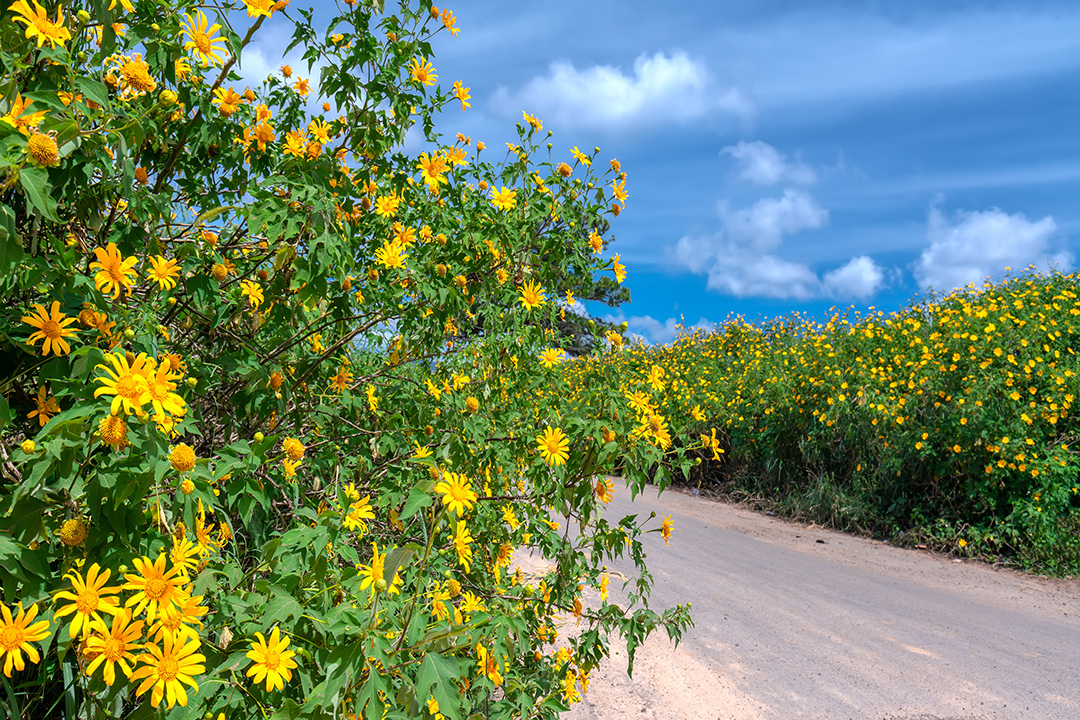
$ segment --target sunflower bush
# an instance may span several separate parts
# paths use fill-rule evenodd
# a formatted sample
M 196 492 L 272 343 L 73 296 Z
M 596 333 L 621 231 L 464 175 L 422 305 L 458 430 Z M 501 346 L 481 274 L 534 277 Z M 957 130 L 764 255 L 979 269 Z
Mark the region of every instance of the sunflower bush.
M 668 382 L 653 411 L 681 424 L 683 440 L 700 433 L 697 453 L 708 461 L 692 471 L 691 481 L 756 495 L 781 510 L 809 520 L 966 556 L 1015 564 L 1037 572 L 1080 575 L 1080 421 L 1075 408 L 1080 389 L 1080 279 L 1079 275 L 1028 270 L 1018 275 L 913 302 L 895 312 L 834 311 L 820 319 L 795 315 L 759 324 L 736 317 L 712 332 L 695 331 L 664 347 L 639 347 L 613 356 L 584 358 L 568 368 L 570 385 L 584 389 L 611 377 L 628 389 Z
M 430 43 L 458 34 L 455 15 L 422 2 L 348 1 L 312 12 L 265 0 L 204 6 L 176 0 L 103 0 L 76 7 L 17 0 L 0 14 L 0 557 L 1 708 L 11 716 L 273 718 L 553 717 L 579 699 L 613 632 L 633 648 L 657 627 L 677 638 L 690 623 L 686 607 L 653 612 L 640 534 L 671 531 L 670 522 L 604 515 L 616 471 L 636 493 L 656 466 L 687 472 L 691 460 L 650 398 L 632 409 L 605 383 L 573 394 L 560 370 L 566 340 L 553 330 L 574 299 L 560 293 L 559 278 L 625 277 L 619 258 L 604 258 L 607 222 L 626 202 L 625 175 L 614 159 L 600 168 L 596 151 L 556 159 L 539 118 L 523 116 L 518 142 L 492 160 L 481 142 L 442 136 L 435 127 L 469 104 L 469 87 L 439 85 Z M 309 64 L 304 72 L 283 66 L 252 87 L 237 73 L 254 37 L 268 27 L 287 28 Z M 618 598 L 608 598 L 609 566 L 624 556 L 639 569 Z M 609 330 L 594 352 L 619 354 L 624 337 Z

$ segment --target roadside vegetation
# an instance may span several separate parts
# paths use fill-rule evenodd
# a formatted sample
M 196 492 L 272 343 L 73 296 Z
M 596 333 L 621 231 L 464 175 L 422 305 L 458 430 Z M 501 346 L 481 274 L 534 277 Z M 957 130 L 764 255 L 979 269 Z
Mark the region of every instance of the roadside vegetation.
M 517 143 L 491 149 L 451 127 L 472 96 L 462 81 L 439 80 L 431 43 L 455 41 L 457 17 L 424 1 L 319 3 L 318 12 L 269 0 L 205 4 L 183 0 L 97 0 L 76 6 L 5 0 L 0 15 L 0 714 L 8 717 L 265 719 L 330 718 L 552 718 L 580 700 L 613 635 L 633 649 L 658 628 L 676 640 L 691 623 L 687 607 L 651 609 L 642 533 L 672 533 L 666 518 L 604 516 L 616 467 L 636 493 L 656 463 L 689 465 L 694 443 L 673 444 L 667 428 L 643 415 L 599 413 L 624 401 L 604 385 L 576 397 L 558 384 L 567 352 L 619 353 L 625 338 L 613 327 L 584 339 L 567 319 L 578 297 L 619 302 L 626 268 L 606 251 L 609 224 L 627 201 L 626 172 L 597 149 L 555 153 L 541 119 L 526 113 L 517 124 Z M 272 24 L 305 59 L 246 81 L 237 71 L 264 60 L 249 44 Z M 621 578 L 608 570 L 622 557 L 635 567 L 621 593 Z
M 597 363 L 617 365 L 629 388 L 659 376 L 666 390 L 656 395 L 657 411 L 674 421 L 691 423 L 686 434 L 716 435 L 724 454 L 703 451 L 704 462 L 682 479 L 696 486 L 757 499 L 784 513 L 836 527 L 1055 574 L 1080 574 L 1080 488 L 1076 404 L 1080 382 L 1080 286 L 1077 275 L 1029 273 L 913 303 L 894 313 L 840 311 L 819 322 L 796 315 L 756 325 L 737 318 L 710 332 L 693 332 L 662 348 L 641 347 L 611 358 L 579 360 L 571 372 L 583 373 Z

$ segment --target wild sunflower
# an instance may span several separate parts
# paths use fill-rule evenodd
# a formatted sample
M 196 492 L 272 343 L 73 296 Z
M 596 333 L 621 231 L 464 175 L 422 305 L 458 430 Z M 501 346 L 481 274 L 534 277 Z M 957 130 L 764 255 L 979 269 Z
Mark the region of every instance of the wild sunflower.
M 10 6 L 9 10 L 15 14 L 14 20 L 26 25 L 25 37 L 29 39 L 36 37 L 39 48 L 47 41 L 54 49 L 57 45 L 65 48 L 65 42 L 71 39 L 70 33 L 63 25 L 63 20 L 62 8 L 58 8 L 56 21 L 50 21 L 44 7 L 35 0 L 19 0 Z
M 441 481 L 434 487 L 435 491 L 442 494 L 442 500 L 448 511 L 460 516 L 473 507 L 478 498 L 477 493 L 471 489 L 470 482 L 464 475 L 452 472 L 445 472 Z
M 116 416 L 122 408 L 125 413 L 143 414 L 143 406 L 151 400 L 147 376 L 154 371 L 154 361 L 141 352 L 130 365 L 126 354 L 118 352 L 105 356 L 113 368 L 101 363 L 94 369 L 103 369 L 108 376 L 99 376 L 94 379 L 102 385 L 93 392 L 95 398 L 105 395 L 114 395 L 109 412 Z
M 108 569 L 101 571 L 98 563 L 93 563 L 84 577 L 77 571 L 70 572 L 64 576 L 71 584 L 72 591 L 62 591 L 54 594 L 54 600 L 67 600 L 71 603 L 62 607 L 53 614 L 55 619 L 75 613 L 69 625 L 69 636 L 73 639 L 79 635 L 81 630 L 84 637 L 89 633 L 92 622 L 102 622 L 101 613 L 114 615 L 120 610 L 119 598 L 115 597 L 120 591 L 120 587 L 104 587 L 112 572 Z
M 519 287 L 520 298 L 521 302 L 528 311 L 544 304 L 546 300 L 546 295 L 542 288 L 536 283 L 530 280 L 525 283 L 522 287 Z
M 112 299 L 116 299 L 125 288 L 130 291 L 137 276 L 134 266 L 138 260 L 135 256 L 131 256 L 126 259 L 119 253 L 115 243 L 111 242 L 104 248 L 95 248 L 94 253 L 98 260 L 90 264 L 90 270 L 99 270 L 94 277 L 96 288 L 105 294 L 112 294 Z
M 180 568 L 175 566 L 166 571 L 166 554 L 161 552 L 155 562 L 146 557 L 136 558 L 132 561 L 138 574 L 125 574 L 126 582 L 121 589 L 135 591 L 134 595 L 125 603 L 125 607 L 136 606 L 132 614 L 137 615 L 147 609 L 147 619 L 152 622 L 159 609 L 180 605 L 187 597 L 183 589 L 185 579 L 180 572 Z
M 107 685 L 112 686 L 116 678 L 116 666 L 119 666 L 125 677 L 131 677 L 136 658 L 133 651 L 144 647 L 137 641 L 142 637 L 143 621 L 133 621 L 130 613 L 125 609 L 120 609 L 113 616 L 110 628 L 101 621 L 92 622 L 94 633 L 86 640 L 86 649 L 93 657 L 86 669 L 86 673 L 89 677 L 104 664 L 103 677 Z
M 192 50 L 204 68 L 209 64 L 222 65 L 225 59 L 217 53 L 223 50 L 226 43 L 225 39 L 219 36 L 215 38 L 215 33 L 221 28 L 220 24 L 210 25 L 204 12 L 198 11 L 195 17 L 185 13 L 186 24 L 182 26 L 182 31 L 189 39 L 184 46 L 185 50 Z
M 38 329 L 32 333 L 26 343 L 32 346 L 40 340 L 44 340 L 42 348 L 42 356 L 46 355 L 51 351 L 58 356 L 65 355 L 71 352 L 70 344 L 64 338 L 76 336 L 77 331 L 67 326 L 76 321 L 76 317 L 69 318 L 63 313 L 59 312 L 60 301 L 54 301 L 49 311 L 39 304 L 33 304 L 34 313 L 23 317 L 21 321 Z
M 155 256 L 148 257 L 151 267 L 147 274 L 150 280 L 157 282 L 160 290 L 169 290 L 176 287 L 180 269 L 175 259 L 167 259 L 163 256 Z
M 156 709 L 164 697 L 167 701 L 167 707 L 172 708 L 176 703 L 186 707 L 188 699 L 184 684 L 199 690 L 193 676 L 205 673 L 205 656 L 196 652 L 200 646 L 199 640 L 191 640 L 185 643 L 183 636 L 166 634 L 161 647 L 153 643 L 148 643 L 144 648 L 148 651 L 137 657 L 137 661 L 143 663 L 131 675 L 132 682 L 143 680 L 136 690 L 136 695 L 141 696 L 151 689 L 151 704 Z
M 256 632 L 257 640 L 250 641 L 251 650 L 245 655 L 254 662 L 247 672 L 247 676 L 252 677 L 256 685 L 264 681 L 268 692 L 278 689 L 283 689 L 285 683 L 291 680 L 293 670 L 299 666 L 294 659 L 295 651 L 286 649 L 290 642 L 288 637 L 281 637 L 279 628 L 275 625 L 268 642 L 260 632 Z
M 39 650 L 29 643 L 41 641 L 49 635 L 47 619 L 33 624 L 39 610 L 35 602 L 28 611 L 24 612 L 21 602 L 17 606 L 17 611 L 14 617 L 6 604 L 0 602 L 0 656 L 4 656 L 3 674 L 7 677 L 11 677 L 13 668 L 20 671 L 26 667 L 22 654 L 24 651 L 31 663 L 36 664 L 40 661 Z
M 569 440 L 561 428 L 546 427 L 543 433 L 537 437 L 538 449 L 545 462 L 552 466 L 564 465 L 569 456 Z
M 39 422 L 39 427 L 43 427 L 47 424 L 51 417 L 60 411 L 58 404 L 55 397 L 49 397 L 45 386 L 41 386 L 35 399 L 36 409 L 27 414 L 27 418 L 37 417 Z

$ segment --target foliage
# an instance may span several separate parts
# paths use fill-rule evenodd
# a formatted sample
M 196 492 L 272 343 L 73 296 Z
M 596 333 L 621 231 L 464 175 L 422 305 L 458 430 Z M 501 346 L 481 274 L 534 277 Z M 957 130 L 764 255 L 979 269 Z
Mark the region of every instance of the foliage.
M 687 471 L 691 460 L 656 413 L 628 412 L 604 384 L 575 395 L 558 372 L 562 302 L 549 293 L 568 277 L 595 285 L 623 268 L 590 238 L 625 201 L 625 174 L 578 151 L 566 170 L 538 145 L 538 121 L 519 125 L 520 142 L 498 163 L 468 137 L 447 141 L 435 130 L 440 110 L 467 106 L 469 88 L 437 86 L 431 40 L 458 32 L 454 15 L 422 3 L 350 2 L 325 10 L 330 17 L 261 0 L 207 10 L 186 0 L 104 0 L 65 10 L 18 0 L 0 18 L 0 388 L 0 540 L 5 713 L 29 716 L 148 717 L 156 707 L 174 717 L 554 717 L 580 696 L 615 631 L 633 648 L 658 626 L 677 640 L 690 621 L 685 606 L 654 613 L 640 534 L 671 531 L 670 523 L 603 514 L 615 471 L 638 493 L 655 463 Z M 234 88 L 245 47 L 269 23 L 286 24 L 318 79 L 283 66 L 256 88 Z M 638 568 L 619 600 L 607 598 L 608 566 L 625 556 Z M 618 354 L 624 338 L 610 330 L 595 352 Z M 425 142 L 419 154 L 402 149 L 409 128 Z
M 1029 273 L 925 300 L 891 313 L 837 312 L 821 323 L 797 315 L 756 325 L 735 318 L 712 333 L 693 332 L 662 348 L 641 348 L 609 358 L 587 358 L 573 368 L 584 388 L 607 374 L 594 366 L 614 366 L 610 374 L 629 386 L 646 382 L 658 370 L 669 382 L 658 411 L 684 424 L 697 422 L 703 434 L 713 421 L 726 454 L 694 471 L 698 481 L 718 474 L 779 503 L 780 508 L 832 525 L 925 543 L 949 552 L 1015 561 L 1040 572 L 1080 574 L 1080 458 L 1077 453 L 1078 421 L 1074 412 L 1080 367 L 1075 348 L 1080 340 L 1080 298 L 1076 275 Z

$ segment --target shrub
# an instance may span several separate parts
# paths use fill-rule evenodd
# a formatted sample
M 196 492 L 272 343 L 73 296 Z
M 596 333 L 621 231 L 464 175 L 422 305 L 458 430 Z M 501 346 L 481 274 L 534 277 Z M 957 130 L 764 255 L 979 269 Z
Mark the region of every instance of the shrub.
M 440 110 L 467 107 L 468 87 L 438 85 L 430 44 L 435 34 L 457 34 L 456 17 L 423 3 L 345 2 L 316 30 L 316 14 L 265 0 L 225 3 L 220 16 L 184 1 L 93 2 L 74 13 L 19 0 L 0 19 L 0 284 L 3 369 L 0 553 L 4 600 L 0 646 L 11 709 L 29 716 L 143 717 L 156 707 L 178 717 L 553 717 L 578 698 L 616 630 L 634 647 L 660 625 L 675 639 L 690 622 L 685 607 L 652 612 L 640 534 L 670 530 L 633 517 L 614 520 L 601 514 L 610 490 L 602 474 L 620 467 L 636 492 L 655 461 L 686 463 L 680 452 L 665 459 L 665 427 L 641 431 L 638 417 L 604 412 L 614 401 L 604 387 L 571 394 L 558 372 L 559 278 L 624 272 L 617 259 L 602 259 L 604 216 L 618 213 L 626 175 L 581 153 L 564 173 L 544 148 L 540 120 L 527 116 L 505 160 L 490 162 L 482 143 L 436 132 Z M 239 87 L 237 69 L 252 40 L 269 20 L 288 23 L 318 77 L 282 65 L 258 87 Z M 608 565 L 627 555 L 641 571 L 621 605 L 607 599 Z M 515 552 L 536 550 L 550 569 L 516 570 Z M 422 153 L 409 155 L 402 144 L 410 129 L 424 140 Z M 597 352 L 617 352 L 623 337 L 611 332 Z M 581 624 L 573 637 L 556 629 L 571 617 Z

